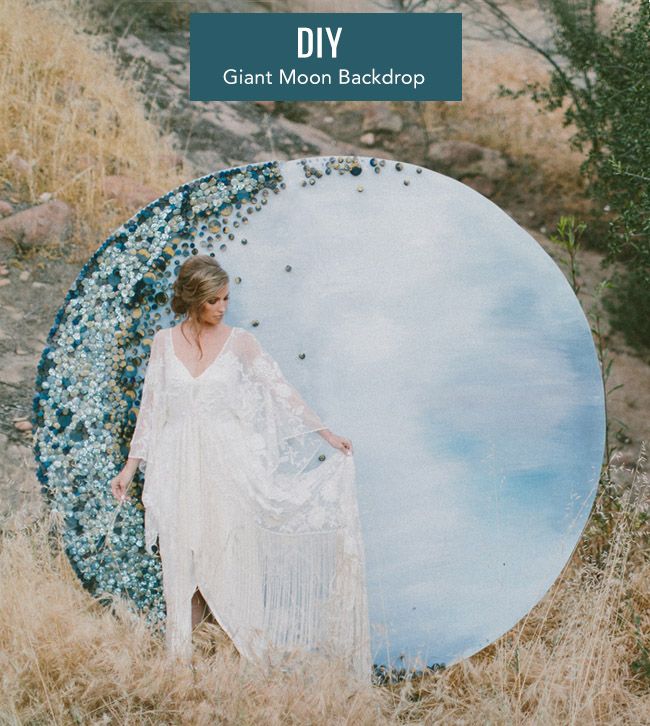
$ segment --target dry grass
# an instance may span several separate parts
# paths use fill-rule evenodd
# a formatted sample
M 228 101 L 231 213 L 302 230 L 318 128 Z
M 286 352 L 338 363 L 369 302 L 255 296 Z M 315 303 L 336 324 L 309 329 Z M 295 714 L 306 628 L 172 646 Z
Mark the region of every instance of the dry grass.
M 442 140 L 449 138 L 470 141 L 498 150 L 510 157 L 521 170 L 521 179 L 516 175 L 512 181 L 528 199 L 529 206 L 544 215 L 544 198 L 548 196 L 564 208 L 580 209 L 585 183 L 578 172 L 583 155 L 569 148 L 569 139 L 575 130 L 571 127 L 563 127 L 563 112 L 561 108 L 552 112 L 544 111 L 528 97 L 502 98 L 498 96 L 499 83 L 516 91 L 527 81 L 547 81 L 548 67 L 539 56 L 522 48 L 503 46 L 497 51 L 494 45 L 476 42 L 464 48 L 463 69 L 463 100 L 459 102 L 432 102 L 425 104 L 424 123 L 432 137 Z
M 376 724 L 375 696 L 370 692 L 355 693 L 338 673 L 323 671 L 310 674 L 271 672 L 265 673 L 249 670 L 226 642 L 212 656 L 195 655 L 196 671 L 164 658 L 161 640 L 149 633 L 143 619 L 130 612 L 123 602 L 116 602 L 112 611 L 99 605 L 82 590 L 64 555 L 49 546 L 44 518 L 29 529 L 5 534 L 0 543 L 0 660 L 3 672 L 0 705 L 0 723 L 106 723 L 263 724 L 315 723 L 335 714 L 356 724 Z
M 196 632 L 195 671 L 163 658 L 162 642 L 150 634 L 143 620 L 118 600 L 110 611 L 83 591 L 63 554 L 48 544 L 45 517 L 29 528 L 6 532 L 0 541 L 0 656 L 2 667 L 0 722 L 11 724 L 35 723 L 206 724 L 378 724 L 401 723 L 438 724 L 638 724 L 650 723 L 650 562 L 648 556 L 648 498 L 643 454 L 633 475 L 625 485 L 603 487 L 582 542 L 564 572 L 542 601 L 506 635 L 473 657 L 423 679 L 384 688 L 354 689 L 332 668 L 322 665 L 310 671 L 257 671 L 239 660 L 231 645 L 203 627 Z
M 528 80 L 544 82 L 548 77 L 547 66 L 537 55 L 515 47 L 503 47 L 497 53 L 492 45 L 476 42 L 466 48 L 463 60 L 463 100 L 459 102 L 432 102 L 428 105 L 430 127 L 435 129 L 437 124 L 454 127 L 459 137 L 492 147 L 514 156 L 531 155 L 549 165 L 547 169 L 559 175 L 575 170 L 581 155 L 564 154 L 571 133 L 570 129 L 562 129 L 562 111 L 538 113 L 538 105 L 528 98 L 506 99 L 496 96 L 499 83 L 509 87 L 517 88 Z
M 160 131 L 155 119 L 147 118 L 135 75 L 125 77 L 116 60 L 99 38 L 81 32 L 83 18 L 81 8 L 72 0 L 38 3 L 21 0 L 0 0 L 0 127 L 0 183 L 5 189 L 5 195 L 20 203 L 35 204 L 44 192 L 71 204 L 77 217 L 74 241 L 86 252 L 97 246 L 96 235 L 114 228 L 138 210 L 121 208 L 102 193 L 102 182 L 107 175 L 122 174 L 155 191 L 153 198 L 185 180 L 185 172 L 180 168 L 169 138 Z M 31 167 L 22 172 L 6 159 L 13 151 Z

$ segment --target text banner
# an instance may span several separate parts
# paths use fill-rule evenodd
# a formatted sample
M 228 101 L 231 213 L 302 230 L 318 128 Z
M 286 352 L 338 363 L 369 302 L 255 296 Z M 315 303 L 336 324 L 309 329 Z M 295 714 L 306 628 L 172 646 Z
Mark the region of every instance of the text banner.
M 462 14 L 456 13 L 192 13 L 190 17 L 190 100 L 222 100 L 423 100 L 462 101 Z

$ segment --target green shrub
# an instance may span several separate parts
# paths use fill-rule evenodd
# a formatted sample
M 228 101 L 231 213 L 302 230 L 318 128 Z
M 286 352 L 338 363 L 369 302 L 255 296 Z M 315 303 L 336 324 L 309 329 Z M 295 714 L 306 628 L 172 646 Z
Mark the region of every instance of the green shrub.
M 650 3 L 646 0 L 622 0 L 608 30 L 603 30 L 596 19 L 599 0 L 548 0 L 545 4 L 554 29 L 554 51 L 546 57 L 552 67 L 549 83 L 530 83 L 515 93 L 502 87 L 502 94 L 515 96 L 527 93 L 548 110 L 564 107 L 565 125 L 573 124 L 576 130 L 571 140 L 573 146 L 587 154 L 580 170 L 588 181 L 588 193 L 597 204 L 596 219 L 607 223 L 606 264 L 621 261 L 628 273 L 614 275 L 612 290 L 607 300 L 613 324 L 624 332 L 629 342 L 638 347 L 650 347 L 650 197 L 650 12 Z

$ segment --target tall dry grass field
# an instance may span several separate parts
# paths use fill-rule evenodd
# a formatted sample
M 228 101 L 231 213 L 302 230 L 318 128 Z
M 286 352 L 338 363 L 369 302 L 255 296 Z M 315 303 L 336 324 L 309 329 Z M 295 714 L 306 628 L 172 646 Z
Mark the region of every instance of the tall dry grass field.
M 165 659 L 162 640 L 151 633 L 142 619 L 118 599 L 111 608 L 102 606 L 84 591 L 59 548 L 48 543 L 46 514 L 31 527 L 6 531 L 0 540 L 0 667 L 1 679 L 0 722 L 4 724 L 339 724 L 640 724 L 650 723 L 650 564 L 647 552 L 649 503 L 643 453 L 634 472 L 613 468 L 616 485 L 602 486 L 584 537 L 559 579 L 535 608 L 507 634 L 472 658 L 419 679 L 382 687 L 360 687 L 346 681 L 340 672 L 322 661 L 290 672 L 256 669 L 242 662 L 217 627 L 204 622 L 195 633 L 194 670 Z
M 72 0 L 39 3 L 22 0 L 0 0 L 0 186 L 18 203 L 36 204 L 41 194 L 47 193 L 70 204 L 77 218 L 74 240 L 84 254 L 98 246 L 97 235 L 122 223 L 134 210 L 122 208 L 102 192 L 103 179 L 110 175 L 124 175 L 157 192 L 151 199 L 186 180 L 184 172 L 175 168 L 177 162 L 169 138 L 161 132 L 155 120 L 147 117 L 135 74 L 125 75 L 106 45 L 98 37 L 81 32 L 84 25 L 83 7 Z M 13 153 L 28 163 L 19 167 L 8 159 Z

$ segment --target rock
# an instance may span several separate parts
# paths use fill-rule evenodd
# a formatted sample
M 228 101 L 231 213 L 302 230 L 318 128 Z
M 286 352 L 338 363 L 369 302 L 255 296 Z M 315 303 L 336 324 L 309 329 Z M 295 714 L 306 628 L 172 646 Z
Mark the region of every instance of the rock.
M 48 192 L 43 192 L 38 198 L 39 203 L 43 203 L 51 200 L 53 196 L 52 193 Z
M 5 277 L 5 278 L 0 279 L 0 287 L 2 287 L 11 284 L 11 280 Z
M 373 146 L 375 143 L 375 134 L 371 132 L 365 132 L 360 138 L 360 142 L 366 146 Z
M 22 432 L 27 432 L 32 430 L 32 426 L 31 422 L 26 420 L 21 420 L 23 421 L 18 421 L 14 422 L 14 427 L 18 430 Z
M 3 200 L 0 200 L 0 217 L 5 217 L 10 215 L 13 213 L 13 209 L 12 205 L 7 202 Z
M 432 143 L 429 147 L 427 156 L 436 170 L 448 173 L 487 197 L 492 196 L 496 189 L 497 183 L 506 176 L 508 168 L 506 159 L 500 152 L 471 142 L 450 140 Z
M 20 323 L 24 323 L 25 317 L 25 313 L 21 306 L 21 309 L 9 305 L 5 305 L 2 311 L 3 318 L 10 319 L 15 322 Z M 7 363 L 0 359 L 0 374 L 2 369 Z M 2 332 L 1 328 L 0 332 Z
M 379 133 L 397 134 L 403 129 L 403 121 L 401 115 L 392 109 L 388 103 L 378 102 L 373 102 L 364 113 L 362 124 L 362 133 L 370 132 Z
M 192 173 L 188 178 L 201 176 L 200 175 L 205 172 L 200 172 L 197 170 L 216 169 L 226 168 L 231 165 L 237 165 L 233 162 L 228 163 L 214 152 L 216 151 L 208 150 L 204 151 L 194 152 L 192 156 L 193 165 L 195 165 L 196 173 Z
M 432 143 L 429 148 L 427 155 L 429 159 L 449 167 L 458 165 L 465 166 L 482 158 L 482 147 L 472 142 L 460 141 L 442 141 Z
M 413 124 L 406 127 L 396 140 L 401 148 L 412 148 L 417 147 L 420 149 L 426 146 L 429 140 L 429 137 L 421 125 Z
M 337 106 L 319 106 L 319 120 L 324 113 L 329 120 L 323 120 L 323 128 L 337 128 L 335 138 L 306 122 L 311 115 L 305 106 L 277 102 L 274 114 L 261 112 L 261 107 L 251 103 L 234 104 L 227 101 L 190 101 L 187 92 L 189 77 L 189 31 L 186 35 L 173 33 L 173 37 L 163 39 L 154 34 L 144 39 L 129 35 L 119 42 L 119 54 L 122 61 L 140 67 L 146 65 L 146 77 L 156 83 L 156 101 L 161 113 L 160 120 L 175 139 L 174 148 L 182 148 L 190 171 L 183 171 L 182 178 L 186 179 L 200 176 L 217 169 L 268 160 L 270 155 L 276 160 L 291 159 L 301 156 L 304 144 L 308 144 L 305 154 L 311 155 L 328 154 L 334 149 L 339 153 L 358 153 L 359 147 L 357 142 L 363 115 L 355 105 L 355 124 L 349 133 L 339 134 L 342 113 Z M 284 115 L 288 106 L 300 116 L 301 123 L 291 121 Z M 355 138 L 355 144 L 341 143 L 340 138 Z M 260 124 L 261 117 L 266 117 L 270 124 L 269 128 Z M 273 142 L 272 154 L 269 148 L 269 139 Z M 89 164 L 97 165 L 96 159 Z M 145 201 L 155 199 L 158 194 Z
M 1 264 L 0 265 L 0 275 L 7 275 L 9 274 L 9 270 L 5 265 Z
M 0 220 L 0 250 L 2 245 L 15 247 L 30 248 L 37 247 L 47 243 L 61 243 L 67 238 L 71 231 L 73 215 L 71 208 L 64 202 L 55 200 L 23 210 L 4 219 Z
M 20 386 L 25 385 L 29 374 L 26 368 L 26 364 L 25 359 L 16 357 L 13 353 L 8 352 L 0 358 L 0 383 L 16 386 Z
M 128 209 L 138 210 L 155 200 L 160 195 L 154 190 L 145 186 L 126 176 L 122 175 L 112 175 L 104 178 L 102 185 L 103 192 L 108 198 L 117 202 Z
M 432 143 L 429 147 L 427 156 L 437 170 L 442 170 L 465 182 L 468 178 L 479 177 L 494 182 L 503 179 L 507 173 L 507 162 L 503 155 L 496 150 L 484 147 L 471 142 L 452 140 Z
M 29 278 L 31 273 L 27 270 L 23 270 L 20 274 L 19 276 L 19 280 L 22 281 L 27 281 Z

